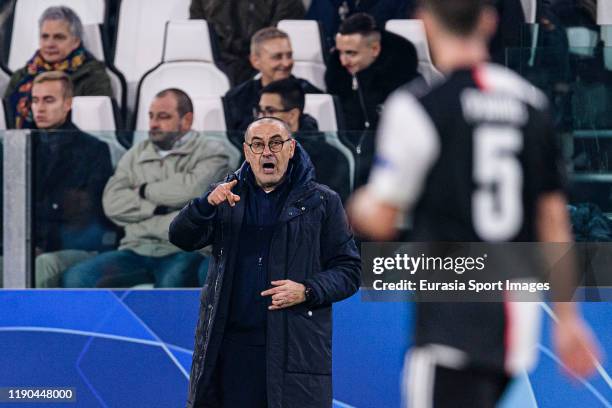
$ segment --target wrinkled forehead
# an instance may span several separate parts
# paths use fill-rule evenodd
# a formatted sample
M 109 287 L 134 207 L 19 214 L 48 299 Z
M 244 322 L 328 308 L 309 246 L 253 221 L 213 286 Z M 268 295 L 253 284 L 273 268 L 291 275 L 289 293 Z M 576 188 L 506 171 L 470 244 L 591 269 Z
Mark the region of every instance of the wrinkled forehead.
M 255 139 L 265 142 L 269 141 L 273 139 L 278 138 L 285 139 L 290 136 L 285 126 L 281 123 L 277 121 L 265 121 L 261 122 L 257 122 L 249 126 L 245 135 L 245 141 L 250 142 Z

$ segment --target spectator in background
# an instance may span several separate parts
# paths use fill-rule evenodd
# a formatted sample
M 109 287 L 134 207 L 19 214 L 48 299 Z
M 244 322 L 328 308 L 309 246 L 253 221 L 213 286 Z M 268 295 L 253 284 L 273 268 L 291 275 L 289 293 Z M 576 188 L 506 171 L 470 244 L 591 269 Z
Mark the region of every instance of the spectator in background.
M 305 99 L 305 94 L 298 80 L 294 78 L 288 78 L 272 82 L 262 89 L 259 103 L 256 109 L 256 118 L 275 117 L 285 122 L 291 130 L 293 136 L 309 155 L 315 169 L 315 179 L 319 182 L 328 186 L 338 193 L 343 201 L 347 199 L 350 192 L 350 167 L 347 159 L 340 151 L 327 143 L 325 134 L 318 131 L 317 121 L 311 116 L 304 113 Z
M 34 79 L 40 73 L 51 71 L 63 71 L 69 75 L 74 85 L 74 96 L 102 95 L 112 97 L 112 90 L 110 80 L 105 70 L 105 65 L 96 59 L 83 47 L 82 40 L 83 27 L 78 15 L 70 8 L 63 6 L 55 6 L 45 10 L 39 20 L 39 48 L 25 66 L 14 73 L 5 93 L 8 104 L 9 118 L 15 128 L 32 128 L 34 124 L 31 111 L 31 90 Z
M 104 253 L 86 261 L 66 271 L 63 277 L 63 287 L 123 287 L 154 282 L 156 287 L 170 287 L 193 286 L 198 284 L 197 271 L 203 260 L 202 254 L 182 252 L 168 241 L 168 227 L 180 208 L 207 188 L 209 184 L 218 181 L 228 170 L 228 157 L 222 143 L 198 136 L 191 128 L 193 117 L 193 108 L 191 100 L 182 90 L 168 89 L 157 94 L 149 109 L 150 127 L 149 138 L 132 147 L 119 161 L 116 171 L 107 184 L 103 196 L 103 204 L 106 215 L 116 224 L 125 228 L 125 235 L 118 250 Z
M 253 35 L 251 42 L 251 49 L 250 60 L 253 67 L 261 73 L 260 78 L 250 79 L 229 90 L 224 98 L 226 109 L 227 124 L 228 130 L 239 130 L 243 132 L 252 121 L 253 115 L 253 109 L 257 106 L 261 89 L 273 81 L 293 77 L 291 73 L 293 66 L 292 48 L 288 35 L 284 32 L 274 27 L 269 27 L 260 30 Z M 297 78 L 305 93 L 322 93 L 319 89 L 306 80 Z
M 69 119 L 73 90 L 71 80 L 65 72 L 51 71 L 39 75 L 34 79 L 32 89 L 32 114 L 37 130 L 34 147 L 35 199 L 35 230 L 36 242 L 35 287 L 58 287 L 62 271 L 112 244 L 113 230 L 104 215 L 101 202 L 104 185 L 113 173 L 108 144 L 80 131 Z M 111 242 L 104 242 L 110 237 Z
M 329 47 L 333 46 L 334 38 L 341 23 L 350 15 L 363 12 L 372 15 L 379 27 L 384 27 L 386 22 L 391 19 L 406 19 L 411 17 L 416 7 L 416 0 L 313 0 L 306 14 L 307 19 L 318 20 L 321 24 L 323 29 L 326 42 Z
M 220 62 L 221 69 L 227 74 L 233 86 L 248 80 L 256 73 L 249 63 L 249 45 L 252 37 L 259 29 L 270 26 L 275 26 L 281 19 L 302 19 L 305 13 L 304 6 L 301 0 L 247 0 L 239 1 L 217 0 L 192 0 L 190 7 L 190 19 L 204 19 L 211 23 L 218 38 L 221 51 Z
M 417 69 L 417 53 L 413 44 L 404 38 L 389 32 L 379 30 L 373 18 L 366 13 L 357 13 L 346 19 L 342 24 L 336 38 L 336 48 L 329 61 L 325 77 L 328 92 L 339 97 L 347 130 L 352 131 L 347 136 L 355 147 L 360 159 L 356 183 L 360 184 L 366 181 L 371 164 L 374 147 L 374 136 L 373 132 L 376 128 L 383 103 L 394 90 L 419 76 Z
M 582 26 L 599 32 L 599 27 L 597 24 L 597 0 L 542 0 L 542 8 L 556 15 L 565 27 Z M 598 0 L 602 2 L 607 0 Z

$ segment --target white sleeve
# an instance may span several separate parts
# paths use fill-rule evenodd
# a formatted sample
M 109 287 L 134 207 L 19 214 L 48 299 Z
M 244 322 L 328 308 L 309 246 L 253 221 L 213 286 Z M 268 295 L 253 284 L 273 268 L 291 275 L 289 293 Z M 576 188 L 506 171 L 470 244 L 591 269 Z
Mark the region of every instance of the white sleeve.
M 386 103 L 377 135 L 375 160 L 368 184 L 368 188 L 378 200 L 403 210 L 409 209 L 418 199 L 429 171 L 439 154 L 440 146 L 439 138 L 435 127 L 426 111 L 416 98 L 407 92 L 395 92 Z

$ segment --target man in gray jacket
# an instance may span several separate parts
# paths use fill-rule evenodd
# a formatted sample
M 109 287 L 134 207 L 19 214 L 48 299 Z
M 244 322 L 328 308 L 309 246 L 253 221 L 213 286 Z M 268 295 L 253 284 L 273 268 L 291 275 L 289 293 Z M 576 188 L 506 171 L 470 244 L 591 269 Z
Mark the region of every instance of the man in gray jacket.
M 149 109 L 150 125 L 149 138 L 134 146 L 119 161 L 116 171 L 107 184 L 103 194 L 103 207 L 108 218 L 126 230 L 118 250 L 104 253 L 75 266 L 66 271 L 63 277 L 63 287 L 125 287 L 145 283 L 153 283 L 158 287 L 170 287 L 193 286 L 197 284 L 197 271 L 203 259 L 201 254 L 183 252 L 168 241 L 169 224 L 183 206 L 206 190 L 209 184 L 220 180 L 229 171 L 228 156 L 222 143 L 196 134 L 191 130 L 193 118 L 193 107 L 190 99 L 184 92 L 177 89 L 168 89 L 157 94 Z

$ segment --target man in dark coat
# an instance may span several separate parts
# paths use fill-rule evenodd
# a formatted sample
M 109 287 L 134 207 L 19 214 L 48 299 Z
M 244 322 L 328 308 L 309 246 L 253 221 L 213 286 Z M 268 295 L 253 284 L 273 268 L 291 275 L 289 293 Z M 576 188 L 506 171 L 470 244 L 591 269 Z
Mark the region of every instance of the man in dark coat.
M 346 19 L 341 26 L 336 38 L 336 49 L 332 55 L 325 76 L 328 92 L 339 96 L 347 130 L 375 130 L 382 104 L 391 92 L 418 76 L 416 48 L 411 42 L 392 33 L 379 30 L 373 18 L 366 13 L 357 13 Z
M 34 165 L 36 249 L 38 256 L 36 260 L 36 287 L 57 287 L 62 270 L 114 244 L 105 239 L 113 229 L 104 215 L 101 200 L 103 188 L 113 172 L 108 145 L 79 130 L 69 119 L 72 100 L 72 82 L 65 72 L 52 71 L 36 76 L 32 90 L 32 106 L 33 118 L 37 128 L 34 147 Z
M 261 89 L 273 81 L 293 77 L 291 73 L 293 68 L 292 47 L 288 35 L 284 32 L 274 27 L 267 27 L 255 33 L 251 41 L 251 51 L 250 60 L 253 67 L 260 73 L 260 77 L 250 79 L 229 90 L 224 97 L 227 127 L 228 131 L 238 131 L 242 134 L 247 127 L 252 122 L 254 115 L 254 109 L 257 105 Z M 306 80 L 298 78 L 299 82 L 305 93 L 322 93 L 319 89 Z
M 257 119 L 247 130 L 243 147 L 246 161 L 238 171 L 184 208 L 170 225 L 170 242 L 185 250 L 196 250 L 212 243 L 213 253 L 206 284 L 203 289 L 189 388 L 188 407 L 264 407 L 285 408 L 330 407 L 332 403 L 331 358 L 332 304 L 354 294 L 360 284 L 360 259 L 338 195 L 314 181 L 314 170 L 308 156 L 293 139 L 286 123 L 274 118 Z
M 342 24 L 336 38 L 336 49 L 330 58 L 325 77 L 328 92 L 339 97 L 347 132 L 346 137 L 355 146 L 357 167 L 356 185 L 362 185 L 367 179 L 373 158 L 375 131 L 384 102 L 395 89 L 419 76 L 417 69 L 417 54 L 414 45 L 404 38 L 389 32 L 379 30 L 373 18 L 366 13 L 357 13 L 346 19 Z

